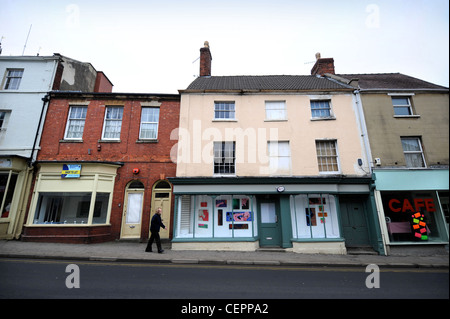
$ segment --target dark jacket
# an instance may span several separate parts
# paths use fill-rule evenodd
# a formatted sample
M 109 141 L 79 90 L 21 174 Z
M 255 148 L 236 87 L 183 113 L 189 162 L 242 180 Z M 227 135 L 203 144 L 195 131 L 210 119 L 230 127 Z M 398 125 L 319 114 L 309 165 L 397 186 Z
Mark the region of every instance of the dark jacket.
M 158 232 L 160 231 L 160 227 L 163 227 L 165 230 L 165 226 L 162 222 L 161 217 L 160 215 L 155 213 L 151 220 L 151 224 L 150 231 L 154 233 Z

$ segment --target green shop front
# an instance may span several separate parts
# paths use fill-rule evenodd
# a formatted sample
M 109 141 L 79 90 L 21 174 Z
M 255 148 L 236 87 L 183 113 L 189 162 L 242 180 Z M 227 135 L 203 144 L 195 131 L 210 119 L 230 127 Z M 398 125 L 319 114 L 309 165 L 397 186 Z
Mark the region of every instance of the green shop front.
M 388 254 L 422 254 L 426 252 L 434 253 L 438 250 L 443 250 L 448 243 L 449 203 L 449 169 L 374 169 L 375 196 L 378 209 L 384 247 Z
M 260 248 L 280 248 L 300 253 L 317 253 L 346 254 L 348 247 L 367 246 L 382 254 L 382 241 L 373 197 L 370 192 L 371 178 L 346 178 L 338 177 L 316 178 L 296 178 L 292 177 L 259 178 L 255 177 L 243 178 L 238 177 L 220 178 L 178 178 L 169 179 L 174 186 L 175 203 L 174 230 L 172 249 L 187 250 L 221 250 L 254 251 Z

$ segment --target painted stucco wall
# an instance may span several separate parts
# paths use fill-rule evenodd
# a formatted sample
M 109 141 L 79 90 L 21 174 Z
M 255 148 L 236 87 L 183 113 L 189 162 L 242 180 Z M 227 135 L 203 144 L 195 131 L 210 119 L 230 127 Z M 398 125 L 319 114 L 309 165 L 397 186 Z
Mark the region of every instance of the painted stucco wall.
M 340 169 L 340 174 L 359 176 L 364 175 L 369 171 L 365 157 L 352 94 L 229 94 L 204 94 L 182 94 L 179 132 L 177 177 L 214 176 L 213 161 L 213 141 L 236 141 L 236 176 L 278 176 L 279 174 L 268 171 L 268 141 L 289 141 L 291 156 L 291 173 L 280 175 L 301 176 L 315 176 L 319 175 L 315 141 L 319 139 L 332 139 L 337 141 Z M 335 119 L 321 120 L 312 119 L 310 99 L 331 99 L 331 109 Z M 287 120 L 279 121 L 267 121 L 265 113 L 265 101 L 286 101 Z M 235 101 L 235 120 L 214 120 L 214 101 Z M 358 164 L 358 158 L 363 159 L 363 170 Z
M 444 165 L 449 165 L 449 103 L 448 94 L 434 93 L 416 93 L 410 97 L 414 111 L 415 116 L 409 117 L 395 117 L 391 97 L 386 93 L 363 93 L 361 97 L 365 116 L 372 154 L 373 158 L 381 158 L 381 167 L 405 167 L 406 163 L 401 143 L 401 137 L 420 137 L 424 151 L 425 159 L 427 166 Z

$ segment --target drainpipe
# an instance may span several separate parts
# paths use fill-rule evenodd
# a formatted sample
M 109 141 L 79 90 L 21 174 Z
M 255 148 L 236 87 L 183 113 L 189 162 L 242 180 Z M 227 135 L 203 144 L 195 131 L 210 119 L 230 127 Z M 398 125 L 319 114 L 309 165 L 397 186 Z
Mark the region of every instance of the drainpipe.
M 50 97 L 49 94 L 46 94 L 42 99 L 43 103 L 37 129 L 33 145 L 31 154 L 29 160 L 28 158 L 28 163 L 29 167 L 32 167 L 34 164 L 36 160 L 34 157 L 34 154 L 36 149 L 36 145 L 38 138 L 42 120 L 44 117 L 45 112 L 46 108 L 46 104 L 50 101 Z
M 370 145 L 368 137 L 367 128 L 365 121 L 364 112 L 363 113 L 362 102 L 360 96 L 360 90 L 356 89 L 353 93 L 355 96 L 356 107 L 357 109 L 360 125 L 361 131 L 361 135 L 363 139 L 363 141 L 365 152 L 366 157 L 368 161 L 369 171 L 370 169 L 370 173 L 372 176 L 373 170 L 373 165 L 372 156 L 370 148 Z

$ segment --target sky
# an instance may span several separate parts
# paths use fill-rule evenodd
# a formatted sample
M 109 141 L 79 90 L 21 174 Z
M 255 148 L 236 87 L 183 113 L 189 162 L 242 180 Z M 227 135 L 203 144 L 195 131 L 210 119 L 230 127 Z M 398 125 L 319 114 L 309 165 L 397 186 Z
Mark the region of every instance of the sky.
M 208 40 L 212 56 L 212 76 L 241 75 L 309 75 L 318 51 L 322 58 L 334 58 L 336 74 L 373 73 L 401 73 L 440 85 L 449 87 L 449 0 L 316 0 L 312 1 L 294 0 L 167 0 L 161 1 L 145 0 L 67 0 L 0 0 L 0 36 L 3 56 L 37 55 L 46 56 L 58 53 L 76 60 L 91 63 L 97 71 L 103 71 L 114 85 L 113 92 L 140 93 L 177 93 L 188 86 L 199 74 L 199 50 Z

